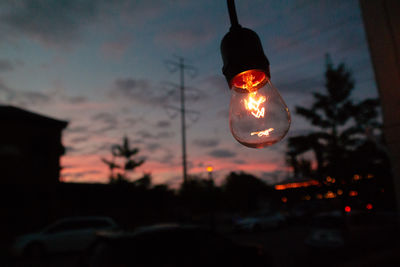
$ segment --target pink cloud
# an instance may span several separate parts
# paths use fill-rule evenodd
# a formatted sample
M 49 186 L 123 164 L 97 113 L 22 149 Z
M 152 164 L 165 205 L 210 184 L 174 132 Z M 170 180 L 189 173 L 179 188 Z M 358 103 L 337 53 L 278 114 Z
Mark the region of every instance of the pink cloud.
M 106 58 L 113 59 L 119 59 L 124 55 L 128 48 L 130 44 L 130 41 L 126 40 L 122 40 L 124 41 L 107 42 L 102 44 L 100 48 L 100 50 L 104 55 Z

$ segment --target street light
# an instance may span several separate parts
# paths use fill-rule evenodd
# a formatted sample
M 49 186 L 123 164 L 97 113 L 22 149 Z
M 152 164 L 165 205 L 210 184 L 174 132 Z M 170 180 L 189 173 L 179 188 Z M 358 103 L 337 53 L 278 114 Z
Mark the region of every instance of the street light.
M 212 166 L 208 166 L 206 169 L 208 173 L 209 177 L 209 180 L 212 181 L 212 177 L 213 167 Z
M 241 27 L 238 21 L 234 3 L 234 0 L 227 0 L 227 2 L 231 25 L 229 32 L 225 35 L 221 43 L 221 53 L 224 65 L 222 71 L 232 92 L 230 104 L 229 121 L 232 134 L 238 142 L 246 146 L 254 148 L 261 148 L 269 146 L 279 141 L 285 136 L 289 129 L 291 120 L 290 113 L 284 101 L 277 90 L 272 84 L 270 80 L 271 76 L 269 66 L 269 62 L 263 51 L 261 42 L 257 34 L 253 31 L 249 29 Z

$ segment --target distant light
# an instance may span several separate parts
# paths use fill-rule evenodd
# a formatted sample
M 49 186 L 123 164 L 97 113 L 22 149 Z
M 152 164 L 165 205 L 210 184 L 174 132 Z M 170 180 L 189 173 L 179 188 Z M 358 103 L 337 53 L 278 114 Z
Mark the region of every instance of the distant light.
M 327 199 L 335 198 L 336 196 L 336 194 L 334 192 L 330 191 L 329 191 L 325 193 L 324 197 Z
M 345 212 L 347 212 L 347 213 L 351 212 L 351 207 L 349 206 L 345 206 Z
M 326 179 L 327 182 L 331 182 L 332 180 L 333 179 L 329 176 L 327 176 Z
M 353 180 L 356 181 L 361 179 L 361 176 L 357 174 L 356 173 L 353 177 Z
M 354 197 L 358 195 L 358 192 L 353 190 L 349 192 L 349 196 Z
M 374 175 L 372 174 L 367 174 L 367 179 L 375 178 L 374 177 Z
M 322 194 L 318 194 L 316 195 L 317 199 L 322 199 L 323 198 Z
M 343 194 L 343 190 L 342 189 L 338 189 L 337 191 L 337 195 L 342 195 Z
M 380 191 L 383 193 L 386 191 L 382 188 Z
M 209 166 L 206 168 L 207 172 L 212 172 L 213 171 L 213 167 L 211 166 Z
M 288 200 L 287 197 L 282 197 L 281 200 L 283 203 L 287 203 Z
M 308 180 L 310 181 L 298 182 L 283 184 L 281 184 L 275 185 L 275 190 L 283 190 L 297 188 L 312 186 L 320 185 L 319 184 L 319 182 L 315 180 Z
M 373 209 L 373 205 L 370 203 L 369 202 L 366 206 L 367 211 L 368 210 L 372 210 Z
M 306 195 L 305 197 L 305 201 L 306 199 L 307 201 L 311 199 L 311 196 L 310 195 Z

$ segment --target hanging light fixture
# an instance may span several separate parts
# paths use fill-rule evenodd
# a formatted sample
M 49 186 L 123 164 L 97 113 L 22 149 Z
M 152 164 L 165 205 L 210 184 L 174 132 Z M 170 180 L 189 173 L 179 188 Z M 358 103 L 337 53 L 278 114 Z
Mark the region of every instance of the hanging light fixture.
M 276 88 L 272 85 L 269 67 L 269 62 L 263 51 L 261 42 L 257 34 L 253 31 L 249 29 L 241 27 L 238 21 L 234 4 L 234 0 L 227 0 L 227 2 L 231 25 L 229 32 L 225 35 L 221 43 L 221 53 L 224 65 L 222 71 L 227 81 L 232 94 L 230 103 L 229 120 L 231 132 L 237 141 L 246 146 L 254 148 L 261 148 L 269 146 L 279 141 L 285 136 L 289 129 L 291 120 L 290 113 L 284 101 Z

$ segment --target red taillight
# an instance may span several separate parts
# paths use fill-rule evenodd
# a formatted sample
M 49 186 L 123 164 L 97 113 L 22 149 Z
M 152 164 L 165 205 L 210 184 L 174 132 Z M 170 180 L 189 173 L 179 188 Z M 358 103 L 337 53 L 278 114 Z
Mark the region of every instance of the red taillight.
M 347 213 L 351 212 L 351 207 L 350 206 L 346 206 L 344 209 L 346 213 L 347 211 Z
M 368 210 L 372 210 L 373 209 L 373 205 L 370 203 L 369 202 L 366 206 L 367 211 Z

